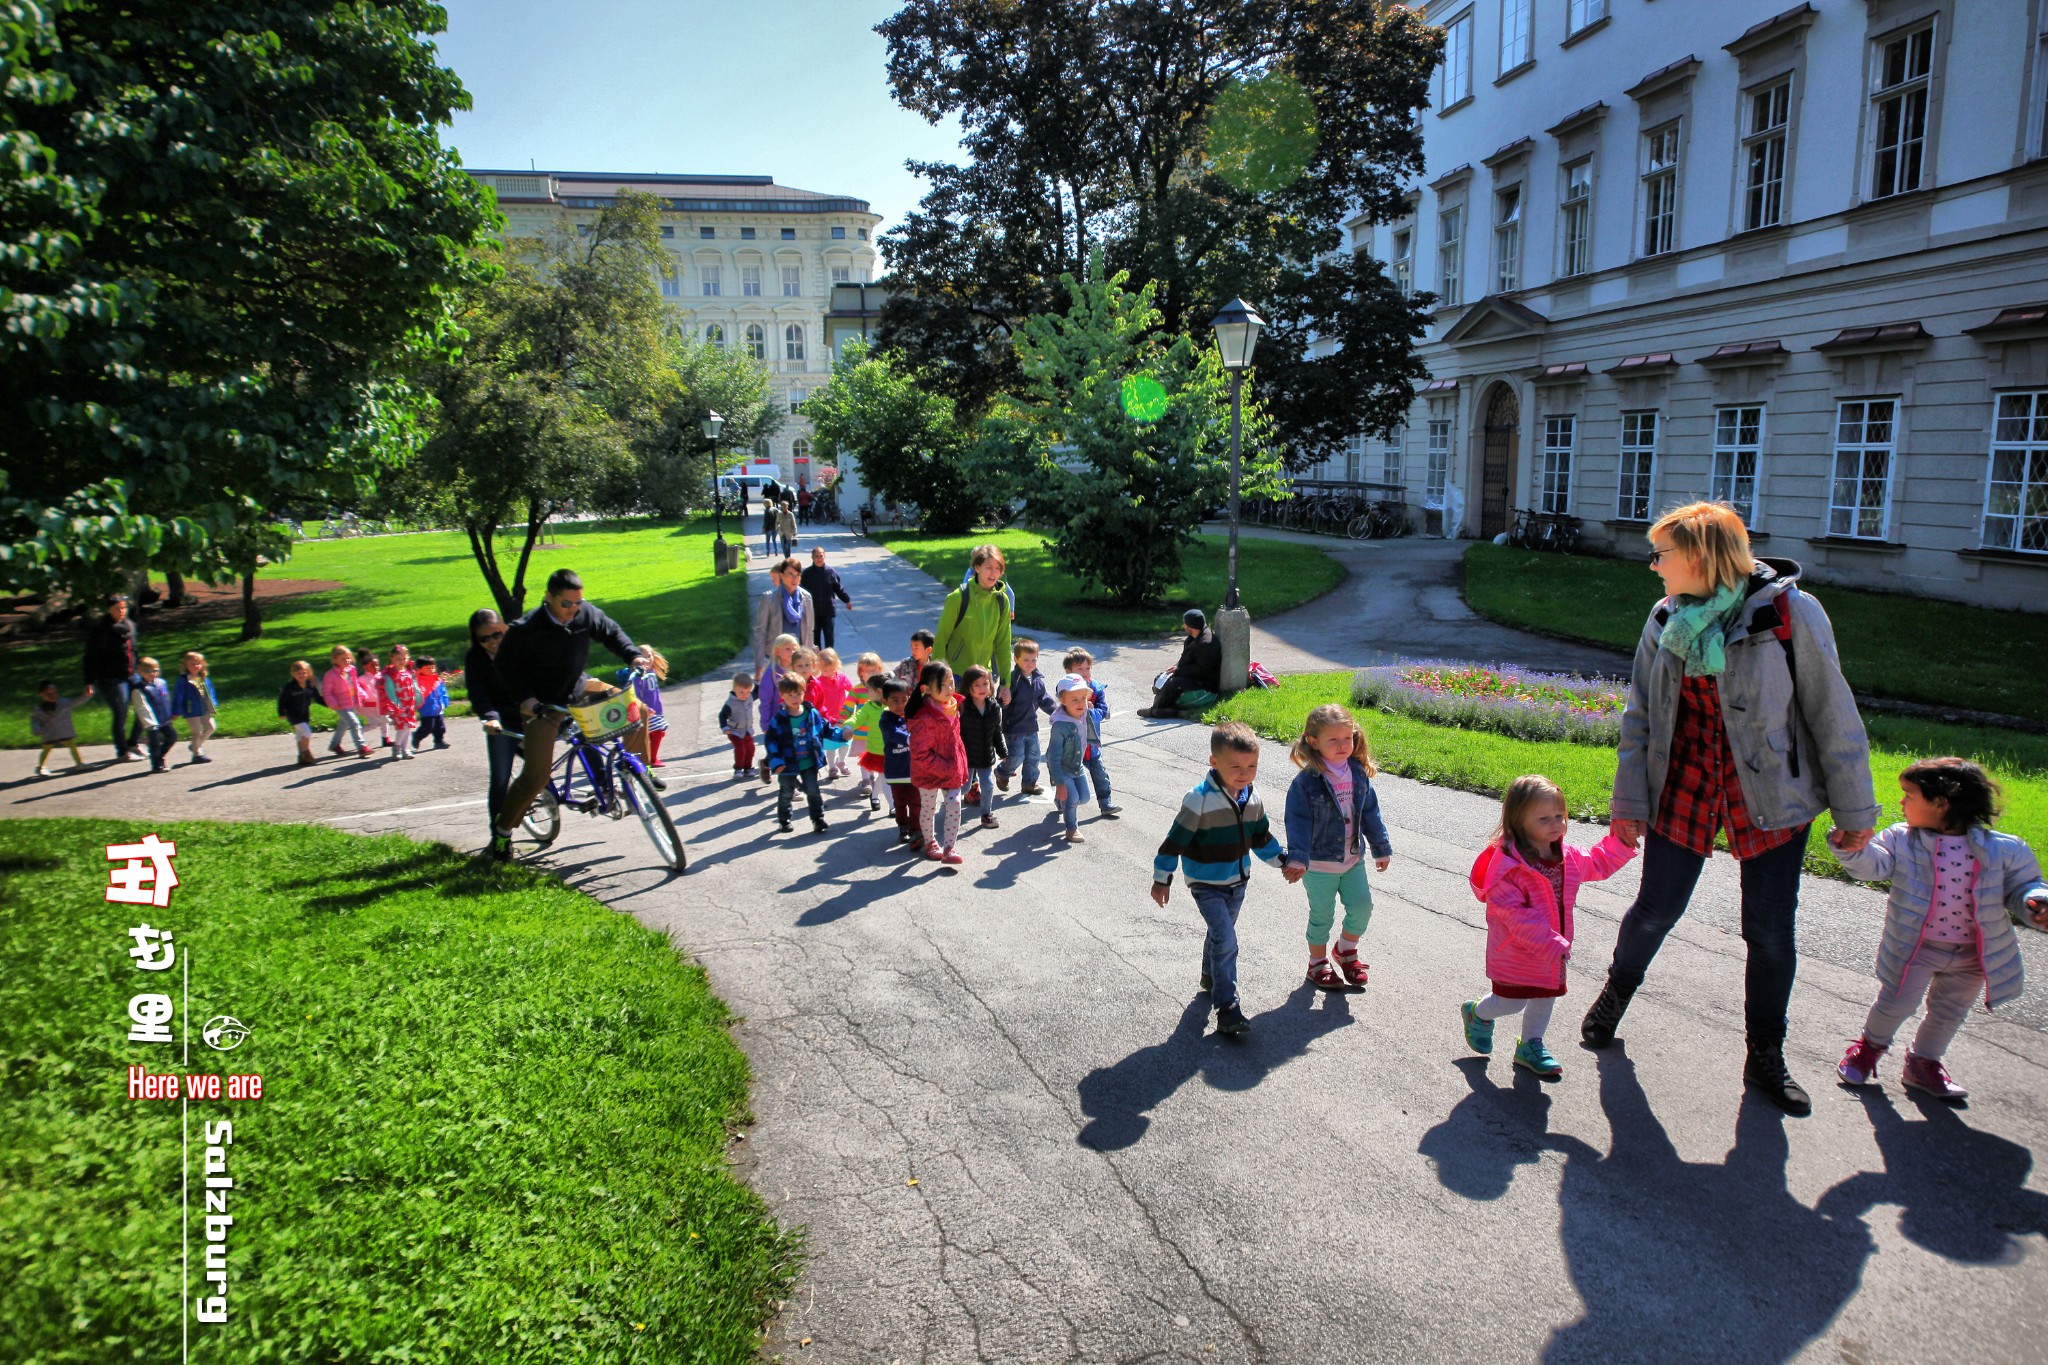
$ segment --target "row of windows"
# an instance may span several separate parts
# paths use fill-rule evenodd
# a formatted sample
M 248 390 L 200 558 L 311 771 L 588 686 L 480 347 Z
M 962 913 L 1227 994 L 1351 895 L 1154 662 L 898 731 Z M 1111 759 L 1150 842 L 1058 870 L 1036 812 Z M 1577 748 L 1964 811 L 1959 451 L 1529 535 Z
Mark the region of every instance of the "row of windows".
M 741 332 L 742 345 L 746 354 L 756 361 L 766 362 L 768 358 L 767 329 L 760 324 L 746 324 Z M 806 360 L 806 330 L 803 325 L 791 323 L 782 328 L 784 357 L 785 362 L 800 362 Z M 727 332 L 722 324 L 712 323 L 705 326 L 703 336 L 707 344 L 722 349 L 728 344 Z M 792 412 L 801 398 L 792 402 Z
M 1468 11 L 1445 24 L 1444 64 L 1440 75 L 1438 107 L 1444 110 L 1472 96 L 1473 15 Z M 1502 0 L 1498 68 L 1502 77 L 1520 70 L 1534 62 L 1535 22 L 1535 0 Z M 1568 39 L 1608 18 L 1608 0 L 1564 0 L 1565 33 Z
M 738 229 L 738 239 L 746 241 L 758 240 L 757 229 L 752 226 L 743 226 Z M 698 230 L 699 240 L 715 240 L 719 234 L 714 226 L 700 226 Z M 780 240 L 792 241 L 797 239 L 797 229 L 783 226 L 780 230 Z M 842 240 L 848 236 L 845 227 L 835 226 L 830 229 L 831 239 Z M 662 226 L 659 233 L 663 239 L 673 239 L 677 233 L 675 226 Z M 856 229 L 858 239 L 864 241 L 869 240 L 869 230 L 863 227 Z
M 1872 128 L 1867 196 L 1876 200 L 1916 191 L 1932 183 L 1927 144 L 1933 86 L 1934 20 L 1873 44 L 1868 96 Z M 1789 150 L 1794 131 L 1793 75 L 1785 74 L 1741 94 L 1735 230 L 1748 232 L 1786 223 Z M 1678 214 L 1685 129 L 1680 118 L 1640 132 L 1634 186 L 1637 226 L 1631 253 L 1640 260 L 1679 249 Z M 1567 279 L 1593 270 L 1595 157 L 1591 151 L 1559 168 L 1556 276 Z M 1491 262 L 1485 292 L 1507 292 L 1523 287 L 1522 236 L 1526 190 L 1521 182 L 1496 186 L 1492 203 Z M 1446 307 L 1463 303 L 1466 205 L 1441 207 L 1437 223 L 1437 294 Z M 1530 0 L 1503 0 L 1502 70 L 1512 57 L 1526 62 Z M 1404 225 L 1393 232 L 1391 274 L 1405 293 L 1413 288 L 1413 228 Z M 1444 80 L 1451 81 L 1457 52 L 1469 50 L 1470 13 L 1448 25 Z M 1587 23 L 1606 17 L 1604 3 Z M 1469 94 L 1469 66 L 1460 78 Z M 1462 26 L 1467 32 L 1461 46 L 1455 35 Z
M 2048 554 L 2048 390 L 1999 394 L 1995 400 L 1991 444 L 1980 528 L 1981 546 L 1990 549 Z M 1899 475 L 1899 398 L 1848 399 L 1837 403 L 1823 533 L 1829 536 L 1884 541 L 1894 532 L 1893 499 Z M 1715 408 L 1705 497 L 1733 505 L 1750 525 L 1757 525 L 1760 481 L 1767 457 L 1767 413 L 1764 404 L 1740 404 Z M 1623 520 L 1650 521 L 1655 506 L 1664 415 L 1655 409 L 1621 413 L 1614 515 Z M 1575 414 L 1544 417 L 1535 482 L 1538 511 L 1570 514 L 1583 423 Z M 1424 505 L 1441 508 L 1452 445 L 1452 422 L 1436 418 L 1429 422 Z M 1401 485 L 1401 434 L 1389 439 L 1382 458 L 1381 481 Z M 1364 447 L 1360 437 L 1350 468 L 1355 472 Z
M 725 278 L 723 266 L 701 265 L 696 267 L 702 297 L 723 297 Z M 763 297 L 763 266 L 745 265 L 738 268 L 739 296 L 744 297 Z M 779 267 L 779 284 L 781 297 L 803 297 L 803 269 L 797 266 Z M 834 264 L 829 269 L 830 282 L 834 284 L 869 283 L 868 269 Z M 662 297 L 679 298 L 684 293 L 680 269 L 672 267 L 663 271 L 658 280 Z

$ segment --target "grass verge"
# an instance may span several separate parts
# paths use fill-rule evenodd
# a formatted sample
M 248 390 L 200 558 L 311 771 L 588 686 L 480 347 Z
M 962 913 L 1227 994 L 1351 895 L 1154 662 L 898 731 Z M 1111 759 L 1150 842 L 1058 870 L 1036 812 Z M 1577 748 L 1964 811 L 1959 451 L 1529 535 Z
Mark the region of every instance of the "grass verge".
M 1522 773 L 1542 772 L 1562 787 L 1577 819 L 1605 822 L 1618 759 L 1612 749 L 1561 741 L 1529 741 L 1489 731 L 1467 730 L 1354 706 L 1380 768 L 1433 784 L 1498 796 Z M 2048 736 L 1884 716 L 1865 716 L 1872 747 L 1873 782 L 1883 812 L 1879 826 L 1899 820 L 1897 773 L 1915 759 L 1950 754 L 1969 756 L 1986 765 L 2005 789 L 2005 813 L 1998 826 L 2037 847 L 2048 846 Z M 1351 703 L 1351 672 L 1330 672 L 1287 676 L 1278 688 L 1242 691 L 1209 711 L 1208 720 L 1239 719 L 1270 739 L 1292 741 L 1312 708 L 1330 702 Z M 1807 870 L 1840 878 L 1845 876 L 1823 839 L 1832 822 L 1824 814 L 1811 829 L 1806 858 Z
M 1227 539 L 1203 534 L 1183 554 L 1183 577 L 1168 589 L 1163 607 L 1129 608 L 1115 604 L 1099 587 L 1087 586 L 1058 567 L 1046 539 L 1036 532 L 1013 528 L 961 536 L 930 536 L 913 532 L 879 532 L 875 539 L 949 587 L 957 585 L 975 546 L 993 542 L 1004 552 L 1009 583 L 1017 594 L 1017 625 L 1080 639 L 1144 639 L 1178 632 L 1182 611 L 1196 605 L 1213 617 L 1223 599 L 1227 578 Z M 1345 569 L 1317 546 L 1241 536 L 1239 548 L 1239 595 L 1254 619 L 1265 619 L 1330 592 L 1345 579 Z
M 333 645 L 388 647 L 395 640 L 458 668 L 467 646 L 467 620 L 472 610 L 492 603 L 462 532 L 301 542 L 290 562 L 264 574 L 265 581 L 293 579 L 337 581 L 341 587 L 267 602 L 264 634 L 255 641 L 239 641 L 239 618 L 180 626 L 175 612 L 144 612 L 142 649 L 174 677 L 183 652 L 195 648 L 206 654 L 221 705 L 222 735 L 284 734 L 274 703 L 292 660 L 305 657 L 322 673 Z M 578 522 L 548 528 L 548 548 L 536 548 L 528 572 L 528 606 L 537 605 L 546 576 L 556 568 L 574 567 L 586 581 L 588 596 L 638 640 L 658 646 L 670 661 L 672 677 L 692 678 L 730 659 L 748 638 L 744 574 L 713 575 L 710 522 Z M 0 650 L 0 694 L 12 703 L 0 715 L 0 748 L 31 745 L 27 714 L 37 680 L 54 677 L 69 696 L 81 690 L 82 633 Z M 110 728 L 107 710 L 96 698 L 75 712 L 82 741 L 105 744 Z M 316 708 L 316 724 L 331 716 Z M 460 685 L 450 691 L 460 705 Z
M 193 1327 L 194 1358 L 215 1362 L 382 1360 L 752 1360 L 766 1314 L 794 1277 L 798 1238 L 779 1229 L 724 1159 L 729 1125 L 745 1122 L 748 1069 L 704 976 L 661 936 L 542 875 L 468 861 L 444 847 L 302 827 L 195 823 L 154 827 L 179 847 L 170 909 L 106 905 L 104 844 L 138 838 L 150 827 L 102 821 L 0 821 L 0 1048 L 9 1076 L 0 1104 L 0 1334 L 10 1358 L 54 1362 L 176 1361 L 180 1347 L 180 1105 L 127 1100 L 125 1068 L 262 1075 L 260 1101 L 191 1101 L 193 1286 L 202 1290 L 201 1158 L 206 1124 L 231 1120 L 227 1324 Z M 131 993 L 179 990 L 190 973 L 191 1066 L 180 1068 L 178 1046 L 126 1042 Z M 126 929 L 145 922 L 172 929 L 183 961 L 161 976 L 137 969 Z M 228 1012 L 253 1029 L 232 1055 L 201 1046 L 199 1022 Z
M 2048 614 L 2007 611 L 1829 585 L 1812 589 L 1832 620 L 1846 678 L 1856 690 L 1874 696 L 2001 713 L 2048 722 L 2048 689 L 2038 685 L 2038 661 L 2048 649 Z M 1639 560 L 1554 555 L 1480 542 L 1467 549 L 1464 561 L 1466 602 L 1489 619 L 1633 652 L 1658 591 L 1654 578 Z

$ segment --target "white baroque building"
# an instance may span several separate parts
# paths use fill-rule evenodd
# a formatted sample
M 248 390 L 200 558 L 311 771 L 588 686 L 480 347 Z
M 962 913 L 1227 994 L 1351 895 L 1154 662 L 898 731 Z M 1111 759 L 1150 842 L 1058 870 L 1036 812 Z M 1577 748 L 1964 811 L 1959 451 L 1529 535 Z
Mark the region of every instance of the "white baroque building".
M 666 268 L 651 284 L 684 327 L 714 344 L 739 348 L 767 367 L 773 398 L 790 413 L 781 432 L 753 453 L 756 463 L 773 463 L 779 478 L 808 483 L 814 456 L 810 425 L 795 409 L 830 378 L 831 356 L 825 321 L 837 286 L 869 284 L 877 266 L 873 236 L 881 221 L 865 200 L 778 185 L 771 176 L 626 174 L 588 172 L 476 170 L 470 174 L 494 191 L 510 237 L 540 234 L 561 221 L 586 228 L 623 188 L 654 195 L 664 200 L 661 233 Z
M 1763 552 L 1799 559 L 1815 578 L 2039 610 L 2048 600 L 2048 0 L 1604 0 L 1431 0 L 1421 7 L 1448 40 L 1424 126 L 1426 169 L 1397 221 L 1346 223 L 1351 245 L 1440 303 L 1423 351 L 1433 374 L 1394 440 L 1362 439 L 1324 474 L 1396 484 L 1450 535 L 1494 536 L 1520 507 L 1581 517 L 1587 542 L 1634 554 L 1658 511 L 1699 496 L 1729 500 L 1745 511 Z

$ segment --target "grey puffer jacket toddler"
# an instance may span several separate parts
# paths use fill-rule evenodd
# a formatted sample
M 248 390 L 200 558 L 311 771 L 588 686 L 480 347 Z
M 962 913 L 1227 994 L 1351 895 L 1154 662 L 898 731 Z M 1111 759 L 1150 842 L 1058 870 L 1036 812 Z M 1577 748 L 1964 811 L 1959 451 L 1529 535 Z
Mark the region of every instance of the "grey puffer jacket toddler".
M 2026 898 L 2048 894 L 2037 859 L 2023 840 L 1978 825 L 1967 834 L 1973 859 L 1972 894 L 1979 962 L 1986 978 L 1986 1006 L 1994 1008 L 2017 999 L 2023 990 L 2023 970 L 2014 919 L 2026 917 Z M 1891 881 L 1884 932 L 1876 962 L 1876 976 L 1888 991 L 1896 988 L 1924 936 L 1934 900 L 1936 831 L 1912 828 L 1901 821 L 1876 834 L 1868 845 L 1855 853 L 1836 853 L 1844 869 L 1862 881 Z

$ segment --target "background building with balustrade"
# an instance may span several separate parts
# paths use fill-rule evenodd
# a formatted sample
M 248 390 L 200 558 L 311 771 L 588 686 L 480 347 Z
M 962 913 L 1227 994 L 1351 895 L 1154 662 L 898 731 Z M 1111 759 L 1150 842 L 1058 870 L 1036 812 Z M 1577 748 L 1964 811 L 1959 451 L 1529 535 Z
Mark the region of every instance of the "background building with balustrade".
M 2048 4 L 2041 0 L 1738 0 L 1431 0 L 1423 8 L 1448 41 L 1423 124 L 1427 164 L 1396 221 L 1346 223 L 1351 244 L 1439 302 L 1424 352 L 1433 373 L 1397 438 L 1355 440 L 1346 468 L 1397 485 L 1451 534 L 1492 537 L 1520 507 L 1582 518 L 1587 545 L 1634 553 L 1659 510 L 1703 496 L 1741 507 L 1765 552 L 1802 560 L 1815 578 L 2012 606 L 2048 605 Z
M 865 200 L 778 185 L 769 175 L 676 175 L 480 170 L 471 173 L 496 193 L 509 236 L 536 235 L 563 221 L 586 229 L 622 188 L 662 198 L 661 229 L 664 269 L 652 283 L 683 326 L 713 344 L 738 348 L 766 366 L 774 399 L 789 413 L 782 431 L 754 452 L 754 459 L 774 464 L 781 478 L 807 482 L 817 458 L 809 424 L 795 409 L 829 379 L 832 352 L 826 326 L 837 288 L 869 284 L 877 266 L 873 236 L 881 221 Z

